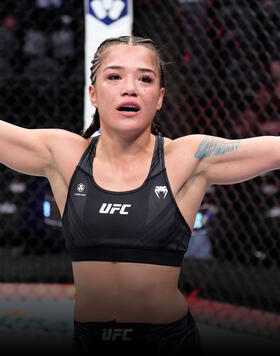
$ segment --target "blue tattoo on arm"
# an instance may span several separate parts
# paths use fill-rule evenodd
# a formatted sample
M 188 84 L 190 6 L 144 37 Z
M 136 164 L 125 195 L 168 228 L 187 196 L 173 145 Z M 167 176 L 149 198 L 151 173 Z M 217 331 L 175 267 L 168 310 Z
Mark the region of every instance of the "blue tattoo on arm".
M 209 158 L 215 156 L 224 155 L 225 153 L 232 152 L 238 149 L 239 143 L 239 141 L 229 142 L 231 143 L 225 143 L 221 142 L 217 139 L 209 137 L 204 137 L 199 146 L 195 154 L 195 158 L 199 159 L 199 160 L 203 158 Z

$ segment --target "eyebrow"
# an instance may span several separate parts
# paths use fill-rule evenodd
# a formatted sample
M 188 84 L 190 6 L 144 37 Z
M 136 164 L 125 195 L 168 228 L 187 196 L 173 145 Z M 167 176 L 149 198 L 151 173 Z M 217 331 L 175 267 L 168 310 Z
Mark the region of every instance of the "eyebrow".
M 108 66 L 104 68 L 104 71 L 113 69 L 118 70 L 124 70 L 125 68 L 126 67 L 115 65 L 111 65 L 113 66 Z M 153 70 L 149 68 L 137 68 L 137 71 L 142 72 L 148 72 L 154 74 L 156 77 L 156 72 Z

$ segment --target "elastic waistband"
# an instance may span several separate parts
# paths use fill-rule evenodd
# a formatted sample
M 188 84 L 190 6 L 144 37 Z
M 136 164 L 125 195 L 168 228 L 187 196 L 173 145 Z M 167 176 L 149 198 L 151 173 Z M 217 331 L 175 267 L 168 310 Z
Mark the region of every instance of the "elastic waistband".
M 75 248 L 71 247 L 68 248 L 72 261 L 101 261 L 124 262 L 129 262 L 164 265 L 180 267 L 181 266 L 184 254 L 184 251 L 155 250 L 148 250 L 137 248 L 111 247 L 105 247 L 98 246 L 94 247 Z
M 79 332 L 87 336 L 91 336 L 93 339 L 97 339 L 105 341 L 108 340 L 127 339 L 136 340 L 139 336 L 155 340 L 160 339 L 162 335 L 170 337 L 175 336 L 181 333 L 184 333 L 188 330 L 193 328 L 195 323 L 189 310 L 188 313 L 180 319 L 170 323 L 159 324 L 131 322 L 118 322 L 114 320 L 103 322 L 79 322 L 74 319 L 74 329 Z

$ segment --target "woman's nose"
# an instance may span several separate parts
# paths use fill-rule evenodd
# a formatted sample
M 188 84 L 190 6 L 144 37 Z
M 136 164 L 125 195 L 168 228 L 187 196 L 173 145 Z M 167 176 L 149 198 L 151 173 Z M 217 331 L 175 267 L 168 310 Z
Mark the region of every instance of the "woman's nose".
M 127 77 L 123 82 L 122 90 L 121 94 L 123 95 L 136 96 L 137 94 L 137 92 L 134 80 L 130 77 Z

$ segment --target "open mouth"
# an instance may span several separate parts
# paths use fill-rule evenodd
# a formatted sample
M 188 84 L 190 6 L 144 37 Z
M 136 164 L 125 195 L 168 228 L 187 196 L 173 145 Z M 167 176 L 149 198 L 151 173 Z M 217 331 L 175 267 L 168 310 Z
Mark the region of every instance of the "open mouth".
M 118 109 L 118 111 L 129 112 L 137 112 L 141 109 L 139 107 L 132 105 L 123 105 L 125 106 L 120 106 Z

